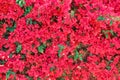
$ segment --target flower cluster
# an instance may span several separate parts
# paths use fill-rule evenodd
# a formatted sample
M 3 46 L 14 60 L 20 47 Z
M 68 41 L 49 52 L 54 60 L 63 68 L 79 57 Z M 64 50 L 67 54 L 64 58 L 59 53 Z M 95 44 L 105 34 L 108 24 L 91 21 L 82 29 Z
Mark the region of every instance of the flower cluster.
M 19 80 L 120 80 L 120 15 L 119 17 L 120 9 L 119 0 L 0 0 L 0 80 L 14 80 L 12 79 Z

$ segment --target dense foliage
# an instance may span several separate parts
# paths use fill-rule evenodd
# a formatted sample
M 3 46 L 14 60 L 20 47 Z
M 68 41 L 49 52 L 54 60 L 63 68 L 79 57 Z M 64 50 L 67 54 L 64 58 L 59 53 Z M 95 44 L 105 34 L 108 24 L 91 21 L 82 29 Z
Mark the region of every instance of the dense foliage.
M 120 80 L 120 15 L 119 17 L 120 11 L 120 0 L 0 0 L 0 80 Z

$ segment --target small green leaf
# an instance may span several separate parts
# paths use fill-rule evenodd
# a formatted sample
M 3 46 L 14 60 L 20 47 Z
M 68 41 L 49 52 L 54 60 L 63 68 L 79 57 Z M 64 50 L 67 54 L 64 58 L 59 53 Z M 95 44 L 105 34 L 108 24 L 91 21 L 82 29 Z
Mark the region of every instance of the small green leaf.
M 2 38 L 9 39 L 7 38 L 11 35 L 10 34 L 9 32 L 5 32 L 2 36 L 4 37 Z
M 61 52 L 64 50 L 64 46 L 62 45 L 58 45 L 59 48 L 58 53 L 58 55 L 59 59 L 61 56 Z
M 16 0 L 16 3 L 21 7 L 23 7 L 25 5 L 25 1 L 23 0 Z
M 40 76 L 39 78 L 38 76 L 37 80 L 41 80 Z
M 9 58 L 12 58 L 13 54 L 14 53 L 10 53 L 9 56 Z
M 55 80 L 65 80 L 63 77 L 59 77 Z
M 108 34 L 105 34 L 105 38 L 108 39 Z
M 34 25 L 37 24 L 37 21 L 32 19 L 33 18 L 28 18 L 26 22 L 28 26 L 30 23 L 30 25 Z
M 3 20 L 0 20 L 0 29 L 5 22 L 5 19 L 1 19 Z
M 18 44 L 16 50 L 17 54 L 18 53 L 22 50 L 22 45 Z
M 113 21 L 111 20 L 110 22 L 110 26 L 112 26 L 113 25 Z
M 55 68 L 57 67 L 53 66 L 51 68 L 50 66 L 50 71 L 53 71 L 57 69 Z
M 75 15 L 75 11 L 73 10 L 72 9 L 70 13 L 71 17 L 74 17 Z
M 27 75 L 26 74 L 26 78 L 29 80 L 33 80 L 33 77 L 31 77 Z
M 112 30 L 110 30 L 110 32 L 113 36 L 114 35 L 114 31 Z
M 112 37 L 116 37 L 118 35 L 112 30 L 110 30 L 110 32 L 112 35 Z
M 10 32 L 13 32 L 15 28 L 13 27 L 7 27 L 7 29 L 6 30 Z
M 107 66 L 106 67 L 107 70 L 111 70 L 111 68 L 109 65 Z
M 6 80 L 8 80 L 8 79 L 12 73 L 13 76 L 14 74 L 14 80 L 16 78 L 15 74 L 12 70 L 8 70 L 6 73 Z
M 79 53 L 76 49 L 74 52 L 74 61 L 76 61 L 79 57 Z
M 102 30 L 102 34 L 104 35 L 106 39 L 108 38 L 108 34 L 109 30 Z
M 67 76 L 67 72 L 66 74 L 65 70 L 62 74 L 63 77 Z
M 97 20 L 102 21 L 106 19 L 102 16 L 99 16 Z
M 0 59 L 0 65 L 3 65 L 7 62 L 5 60 Z
M 28 18 L 27 21 L 27 26 L 29 24 L 33 24 L 32 18 Z
M 82 54 L 79 55 L 79 60 L 82 61 L 83 61 Z
M 24 11 L 24 16 L 28 14 L 32 9 L 32 6 L 27 6 Z
M 73 56 L 71 55 L 69 55 L 68 58 L 73 58 Z
M 20 60 L 26 60 L 26 55 L 24 54 L 20 54 L 21 57 Z
M 14 21 L 12 27 L 8 27 L 5 29 L 9 32 L 13 32 L 14 30 L 15 28 L 16 30 L 16 23 Z
M 112 48 L 116 45 L 114 43 L 110 43 L 110 47 Z
M 46 45 L 42 43 L 39 47 L 38 45 L 38 52 L 43 53 L 44 53 L 45 48 L 46 50 Z

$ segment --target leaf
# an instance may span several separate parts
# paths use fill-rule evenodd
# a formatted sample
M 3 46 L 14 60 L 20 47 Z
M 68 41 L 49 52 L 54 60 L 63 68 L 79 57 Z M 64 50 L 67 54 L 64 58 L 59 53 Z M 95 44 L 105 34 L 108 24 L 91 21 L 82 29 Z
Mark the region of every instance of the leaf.
M 18 44 L 16 50 L 17 54 L 18 53 L 22 50 L 22 45 Z
M 13 20 L 12 27 L 8 27 L 5 29 L 9 32 L 13 32 L 14 30 L 15 28 L 16 30 L 16 25 L 15 20 L 14 22 Z
M 71 55 L 69 55 L 68 58 L 73 58 L 73 56 Z
M 0 59 L 0 65 L 3 65 L 7 62 L 5 60 Z
M 75 53 L 74 56 L 74 61 L 76 61 L 79 57 L 79 53 L 76 49 L 74 52 Z
M 112 26 L 113 25 L 113 21 L 111 20 L 110 22 L 110 26 Z
M 102 34 L 106 37 L 104 38 L 108 38 L 109 35 L 108 34 L 109 31 L 107 30 L 102 30 Z
M 5 22 L 5 19 L 1 19 L 3 20 L 0 20 L 0 29 Z
M 24 54 L 20 54 L 21 57 L 20 60 L 26 60 L 26 55 Z
M 32 25 L 37 24 L 37 21 L 32 19 L 33 18 L 28 18 L 26 22 L 28 26 L 29 24 L 31 25 L 34 24 Z
M 9 32 L 5 32 L 3 35 L 3 38 L 8 39 L 8 38 L 10 35 L 10 33 Z
M 15 28 L 13 27 L 7 27 L 7 29 L 6 30 L 10 32 L 13 32 Z
M 118 36 L 117 35 L 113 30 L 110 30 L 111 35 L 114 37 Z
M 40 44 L 42 45 L 38 46 L 38 52 L 43 53 L 44 53 L 45 48 L 46 50 L 46 45 L 44 44 Z
M 79 60 L 82 61 L 83 61 L 82 54 L 79 55 Z
M 40 76 L 39 78 L 38 76 L 37 80 L 41 80 Z
M 106 19 L 102 16 L 100 16 L 97 18 L 98 21 L 102 21 Z
M 33 24 L 32 18 L 28 18 L 27 20 L 27 24 Z
M 14 74 L 14 80 L 16 78 L 15 74 L 12 70 L 8 70 L 6 73 L 6 80 L 8 80 L 8 79 L 12 73 L 13 76 Z
M 106 66 L 107 71 L 108 70 L 111 70 L 111 68 L 109 64 L 108 66 Z
M 27 75 L 26 74 L 26 78 L 29 80 L 33 80 L 33 77 L 31 77 Z
M 24 16 L 28 14 L 32 9 L 32 6 L 27 6 L 24 11 Z
M 23 7 L 25 5 L 25 1 L 23 0 L 16 0 L 16 3 L 21 7 Z
M 13 54 L 14 53 L 10 53 L 9 56 L 9 58 L 12 58 Z
M 84 10 L 86 10 L 86 7 L 82 4 L 80 4 L 80 8 Z
M 61 55 L 62 50 L 63 52 L 64 46 L 62 45 L 58 45 L 59 49 L 58 52 L 58 56 L 60 59 Z
M 70 13 L 71 17 L 74 17 L 75 15 L 75 11 L 73 10 L 72 9 Z
M 56 69 L 55 65 L 54 67 L 53 65 L 51 68 L 50 66 L 50 71 L 55 71 Z
M 59 77 L 55 80 L 65 80 L 63 77 Z

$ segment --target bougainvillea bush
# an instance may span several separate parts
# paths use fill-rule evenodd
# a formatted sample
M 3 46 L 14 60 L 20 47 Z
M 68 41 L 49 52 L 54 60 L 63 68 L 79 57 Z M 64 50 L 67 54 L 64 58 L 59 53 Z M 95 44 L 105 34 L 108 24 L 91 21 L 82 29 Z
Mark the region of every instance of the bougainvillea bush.
M 120 80 L 120 15 L 120 0 L 0 0 L 0 80 Z

